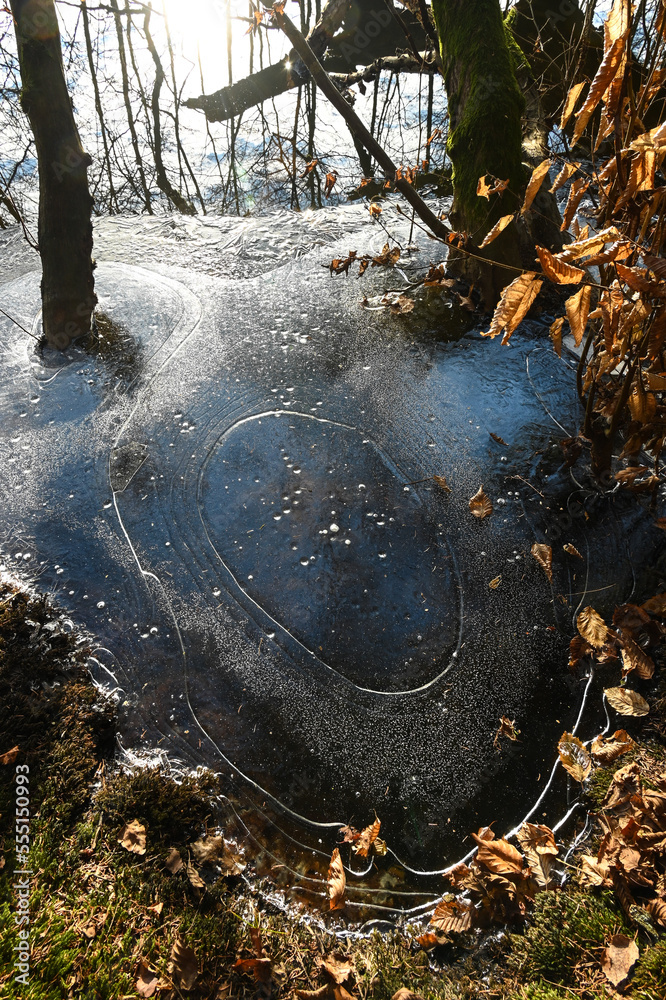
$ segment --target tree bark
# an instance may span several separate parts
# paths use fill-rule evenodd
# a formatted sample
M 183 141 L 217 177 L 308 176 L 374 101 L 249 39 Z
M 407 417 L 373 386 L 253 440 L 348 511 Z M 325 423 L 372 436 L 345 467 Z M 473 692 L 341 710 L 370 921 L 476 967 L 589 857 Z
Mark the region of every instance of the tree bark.
M 22 83 L 21 105 L 28 117 L 34 134 L 38 160 L 40 192 L 38 238 L 43 273 L 41 286 L 44 335 L 48 344 L 59 349 L 65 349 L 72 340 L 89 332 L 96 299 L 91 255 L 93 242 L 91 212 L 93 202 L 88 187 L 87 168 L 93 161 L 82 148 L 65 79 L 59 30 L 54 0 L 11 0 L 11 10 L 14 19 Z
M 526 104 L 517 82 L 511 41 L 505 29 L 498 0 L 433 0 L 433 10 L 439 36 L 449 111 L 449 131 L 447 150 L 453 166 L 454 200 L 450 220 L 456 230 L 467 233 L 477 246 L 500 217 L 518 209 L 525 180 L 522 145 L 522 119 Z M 484 262 L 450 252 L 450 267 L 480 286 L 486 306 L 490 307 L 498 300 L 502 289 L 517 274 L 509 268 L 523 267 L 518 227 L 512 224 L 481 253 Z M 482 175 L 490 175 L 509 185 L 504 191 L 488 198 L 477 196 L 477 184 Z

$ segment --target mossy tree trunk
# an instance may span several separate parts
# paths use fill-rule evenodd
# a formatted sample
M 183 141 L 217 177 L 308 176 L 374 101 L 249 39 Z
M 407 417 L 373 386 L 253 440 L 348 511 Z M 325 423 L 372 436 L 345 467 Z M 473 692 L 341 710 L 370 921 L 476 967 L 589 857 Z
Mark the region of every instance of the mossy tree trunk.
M 96 299 L 94 291 L 91 211 L 93 202 L 88 187 L 87 168 L 92 161 L 82 148 L 65 79 L 58 22 L 53 0 L 11 0 L 11 10 L 14 18 L 22 83 L 22 106 L 30 121 L 37 149 L 40 191 L 38 238 L 43 273 L 41 286 L 44 333 L 48 344 L 63 350 L 75 338 L 89 332 Z
M 433 10 L 439 35 L 449 113 L 448 153 L 453 167 L 454 200 L 451 216 L 452 227 L 468 234 L 477 246 L 500 217 L 517 210 L 525 182 L 521 125 L 525 102 L 517 82 L 512 42 L 503 23 L 499 0 L 433 0 Z M 522 267 L 519 233 L 512 224 L 482 254 L 487 264 L 460 255 L 450 264 L 480 285 L 487 306 L 497 300 L 503 287 L 516 273 L 495 263 Z M 503 194 L 490 195 L 490 200 L 477 196 L 478 179 L 487 174 L 509 183 Z

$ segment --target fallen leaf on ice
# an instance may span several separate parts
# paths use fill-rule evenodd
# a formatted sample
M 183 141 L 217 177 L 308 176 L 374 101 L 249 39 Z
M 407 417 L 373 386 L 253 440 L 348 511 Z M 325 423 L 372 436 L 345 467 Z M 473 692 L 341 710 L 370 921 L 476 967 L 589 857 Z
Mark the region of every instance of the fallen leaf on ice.
M 448 493 L 452 492 L 451 488 L 448 486 L 445 476 L 435 475 L 434 474 L 433 479 L 438 486 L 443 490 Z
M 474 516 L 480 519 L 484 519 L 492 513 L 493 509 L 492 503 L 483 491 L 483 486 L 481 486 L 475 495 L 469 501 L 469 506 L 470 510 Z
M 621 687 L 606 688 L 604 692 L 608 702 L 619 714 L 629 716 L 646 716 L 649 712 L 649 705 L 645 699 L 639 694 L 633 690 Z
M 531 548 L 531 553 L 544 571 L 549 581 L 552 582 L 553 577 L 552 568 L 552 547 L 546 544 L 534 542 Z
M 558 744 L 558 751 L 561 763 L 566 770 L 576 781 L 583 782 L 588 776 L 592 767 L 591 757 L 579 738 L 565 731 Z
M 596 649 L 600 649 L 605 644 L 608 633 L 608 628 L 600 615 L 591 607 L 587 607 L 578 615 L 577 622 L 577 627 L 581 636 Z
M 329 868 L 327 882 L 330 901 L 330 910 L 341 908 L 344 904 L 344 897 L 346 886 L 346 878 L 342 861 L 339 849 L 335 848 L 333 851 Z
M 430 922 L 431 926 L 445 933 L 459 933 L 469 930 L 472 926 L 475 913 L 475 906 L 469 901 L 447 901 L 443 900 L 437 905 Z
M 635 743 L 625 730 L 617 730 L 612 736 L 605 738 L 601 735 L 595 738 L 590 747 L 590 752 L 595 761 L 599 763 L 604 764 L 611 762 L 630 750 L 634 747 Z

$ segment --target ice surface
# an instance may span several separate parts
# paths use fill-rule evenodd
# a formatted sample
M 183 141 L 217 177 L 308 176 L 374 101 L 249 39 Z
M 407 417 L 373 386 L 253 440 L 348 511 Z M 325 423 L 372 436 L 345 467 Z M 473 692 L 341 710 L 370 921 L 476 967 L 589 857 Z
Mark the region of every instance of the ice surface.
M 498 831 L 522 817 L 547 781 L 558 736 L 576 720 L 582 689 L 567 678 L 565 647 L 577 609 L 591 602 L 601 610 L 631 596 L 635 566 L 654 554 L 639 512 L 570 478 L 551 442 L 576 432 L 580 417 L 570 366 L 557 359 L 543 334 L 515 335 L 509 349 L 456 325 L 453 308 L 422 305 L 407 319 L 361 309 L 361 296 L 401 286 L 399 274 L 369 271 L 364 279 L 332 277 L 322 264 L 351 249 L 381 248 L 385 234 L 365 221 L 362 209 L 340 209 L 312 218 L 281 213 L 259 220 L 110 219 L 97 226 L 99 308 L 114 322 L 94 351 L 34 352 L 40 276 L 12 233 L 1 238 L 16 251 L 0 290 L 2 341 L 0 460 L 2 554 L 7 568 L 33 577 L 98 638 L 93 665 L 98 678 L 123 692 L 125 743 L 165 746 L 184 761 L 215 765 L 295 839 L 326 860 L 335 842 L 335 822 L 365 824 L 378 811 L 389 846 L 416 871 L 439 869 L 457 857 L 468 829 L 495 820 Z M 555 552 L 553 586 L 529 553 L 533 541 L 550 541 Z M 516 720 L 522 740 L 497 752 L 492 742 L 502 714 Z M 467 501 L 482 484 L 496 509 L 484 522 L 471 517 Z M 582 550 L 583 563 L 561 552 L 567 540 Z M 424 243 L 421 264 L 437 258 L 436 247 Z M 452 494 L 425 479 L 445 474 Z

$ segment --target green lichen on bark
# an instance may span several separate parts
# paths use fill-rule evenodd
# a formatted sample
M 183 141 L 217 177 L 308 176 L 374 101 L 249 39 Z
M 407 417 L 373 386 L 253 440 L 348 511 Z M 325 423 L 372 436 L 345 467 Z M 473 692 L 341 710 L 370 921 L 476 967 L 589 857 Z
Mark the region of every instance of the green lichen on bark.
M 477 243 L 501 215 L 507 214 L 516 208 L 524 182 L 521 123 L 525 102 L 516 80 L 516 56 L 509 43 L 498 0 L 433 0 L 433 9 L 439 35 L 449 109 L 450 124 L 447 148 L 453 167 L 454 201 L 452 220 L 457 227 L 467 230 Z M 491 197 L 490 202 L 476 195 L 479 176 L 490 174 L 509 183 L 509 191 Z

